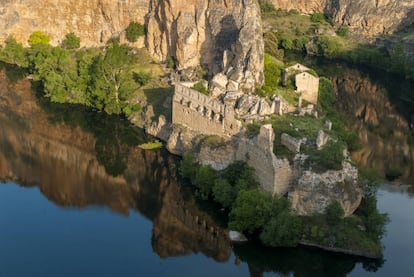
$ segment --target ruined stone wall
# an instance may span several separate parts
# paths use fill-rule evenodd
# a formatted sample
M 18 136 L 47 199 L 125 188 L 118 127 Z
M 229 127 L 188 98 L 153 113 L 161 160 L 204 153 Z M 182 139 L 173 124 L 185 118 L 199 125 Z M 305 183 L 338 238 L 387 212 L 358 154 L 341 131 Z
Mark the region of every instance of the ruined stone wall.
M 179 124 L 184 125 L 193 130 L 205 134 L 209 134 L 223 136 L 229 136 L 234 135 L 240 132 L 241 122 L 235 119 L 233 109 L 212 98 L 180 84 L 176 84 L 173 102 L 173 124 Z
M 304 73 L 297 74 L 295 77 L 295 83 L 297 88 L 297 92 L 301 93 L 301 98 L 313 104 L 317 104 L 318 100 L 319 84 L 319 78 L 312 75 L 306 72 L 302 72 Z

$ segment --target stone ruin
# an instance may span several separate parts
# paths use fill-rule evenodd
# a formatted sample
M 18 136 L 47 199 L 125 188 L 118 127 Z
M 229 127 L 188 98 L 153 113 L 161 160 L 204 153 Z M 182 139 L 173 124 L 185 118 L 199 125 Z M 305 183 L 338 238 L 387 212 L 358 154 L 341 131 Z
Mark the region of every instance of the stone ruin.
M 272 98 L 272 102 L 268 103 L 264 98 L 249 94 L 244 94 L 238 91 L 230 91 L 215 98 L 201 93 L 191 88 L 193 83 L 176 82 L 173 99 L 172 116 L 172 123 L 184 125 L 195 131 L 205 134 L 224 136 L 232 136 L 237 134 L 241 131 L 242 125 L 242 120 L 249 123 L 266 119 L 268 115 L 276 114 L 280 115 L 289 111 L 289 105 L 282 97 L 276 96 Z
M 283 76 L 283 82 L 286 83 L 288 79 L 294 76 L 295 80 L 296 92 L 300 94 L 302 100 L 305 100 L 310 103 L 316 105 L 318 101 L 319 85 L 319 77 L 313 75 L 308 72 L 312 69 L 298 63 L 285 69 Z

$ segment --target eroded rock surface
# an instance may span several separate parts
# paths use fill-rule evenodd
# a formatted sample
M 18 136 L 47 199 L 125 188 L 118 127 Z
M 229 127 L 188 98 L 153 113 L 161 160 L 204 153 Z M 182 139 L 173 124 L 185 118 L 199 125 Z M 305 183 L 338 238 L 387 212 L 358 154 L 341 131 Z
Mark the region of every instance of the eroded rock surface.
M 182 71 L 189 68 L 196 68 L 200 65 L 212 77 L 219 73 L 225 74 L 229 79 L 241 84 L 240 88 L 251 92 L 257 84 L 263 84 L 263 46 L 261 20 L 257 0 L 228 0 L 224 1 L 204 0 L 183 1 L 179 0 L 151 0 L 149 13 L 147 19 L 147 46 L 151 54 L 159 61 L 164 61 L 171 58 L 175 60 L 176 68 Z

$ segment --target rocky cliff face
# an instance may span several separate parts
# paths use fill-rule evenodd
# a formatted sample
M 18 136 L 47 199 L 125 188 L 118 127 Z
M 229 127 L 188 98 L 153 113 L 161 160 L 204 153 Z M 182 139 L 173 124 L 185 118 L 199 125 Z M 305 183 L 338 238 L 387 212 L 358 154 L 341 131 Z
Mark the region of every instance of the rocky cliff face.
M 144 18 L 148 11 L 149 0 L 86 0 L 82 1 L 70 0 L 44 0 L 40 1 L 30 0 L 0 0 L 0 42 L 11 35 L 21 42 L 26 43 L 30 35 L 33 31 L 40 30 L 50 35 L 52 44 L 57 45 L 62 41 L 67 33 L 73 32 L 80 37 L 82 46 L 94 46 L 103 45 L 111 37 L 120 35 L 132 20 L 144 23 Z
M 195 68 L 199 65 L 212 77 L 222 71 L 228 78 L 241 84 L 241 88 L 250 91 L 258 84 L 263 84 L 263 46 L 260 13 L 257 2 L 253 0 L 227 0 L 223 1 L 205 0 L 182 1 L 178 0 L 151 0 L 149 14 L 147 18 L 147 46 L 151 54 L 160 61 L 164 61 L 171 57 L 175 60 L 177 69 L 182 71 Z
M 384 34 L 393 33 L 394 31 L 410 25 L 414 22 L 414 1 L 410 0 L 338 0 L 334 1 L 324 0 L 317 0 L 313 1 L 303 0 L 271 0 L 276 8 L 287 9 L 295 9 L 305 13 L 323 12 L 329 15 L 338 23 L 348 27 L 351 32 L 362 34 L 368 37 Z

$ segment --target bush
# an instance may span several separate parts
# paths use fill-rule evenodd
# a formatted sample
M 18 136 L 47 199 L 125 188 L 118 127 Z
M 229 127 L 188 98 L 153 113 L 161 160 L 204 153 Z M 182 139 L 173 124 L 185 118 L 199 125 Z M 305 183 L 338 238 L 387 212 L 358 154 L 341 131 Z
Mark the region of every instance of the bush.
M 342 207 L 338 201 L 333 201 L 326 209 L 326 217 L 328 224 L 335 226 L 339 224 L 341 221 L 344 215 L 344 211 Z
M 323 56 L 330 58 L 334 58 L 335 57 L 339 54 L 342 49 L 342 46 L 335 38 L 326 36 L 320 36 L 316 38 L 317 53 L 318 55 Z
M 207 95 L 209 94 L 208 91 L 204 85 L 203 81 L 200 81 L 196 83 L 192 86 L 192 89 L 196 90 L 203 94 Z
M 273 4 L 268 0 L 260 0 L 259 3 L 261 11 L 262 14 L 271 13 L 275 12 L 276 10 Z
M 330 141 L 320 150 L 313 151 L 308 159 L 317 169 L 322 170 L 340 170 L 342 167 L 342 162 L 344 159 L 343 153 L 344 147 L 343 143 Z
M 336 32 L 338 36 L 345 37 L 346 37 L 347 33 L 348 33 L 348 29 L 345 27 L 341 27 L 336 31 L 338 32 Z
M 193 180 L 195 177 L 197 169 L 197 167 L 194 161 L 193 156 L 189 153 L 185 153 L 181 162 L 179 169 L 179 173 L 182 177 L 187 179 L 189 180 Z
M 266 225 L 270 218 L 272 210 L 272 204 L 273 198 L 271 194 L 260 190 L 251 190 L 249 191 L 241 191 L 238 195 L 234 204 L 233 208 L 230 213 L 230 218 L 229 227 L 234 230 L 241 231 L 241 232 L 245 231 L 249 233 L 252 233 Z
M 50 41 L 50 37 L 46 34 L 41 31 L 34 31 L 30 36 L 28 41 L 31 46 L 38 45 L 48 45 Z
M 270 94 L 273 94 L 274 89 L 278 87 L 280 83 L 282 70 L 283 68 L 283 63 L 279 61 L 273 57 L 267 54 L 265 54 L 264 63 L 264 70 L 265 84 L 263 88 L 264 91 Z
M 269 222 L 264 226 L 264 229 L 260 236 L 261 241 L 266 245 L 274 247 L 278 247 L 282 246 L 287 247 L 292 247 L 297 246 L 302 234 L 302 225 L 301 220 L 297 217 L 292 215 L 287 211 L 285 211 L 271 218 Z
M 76 49 L 80 47 L 80 38 L 78 37 L 72 32 L 72 33 L 67 34 L 65 38 L 62 43 L 62 47 L 66 49 Z
M 321 23 L 325 21 L 325 15 L 322 13 L 315 13 L 311 15 L 311 18 L 310 18 L 313 23 Z
M 129 42 L 136 42 L 139 37 L 145 35 L 145 28 L 142 24 L 135 22 L 131 22 L 126 29 L 126 37 Z
M 171 56 L 167 58 L 165 62 L 167 68 L 174 69 L 176 68 L 175 60 L 174 57 Z
M 133 77 L 134 81 L 140 85 L 141 86 L 143 86 L 149 83 L 149 82 L 152 78 L 152 77 L 151 73 L 143 72 L 145 71 L 140 71 L 139 73 L 135 72 L 133 73 Z

